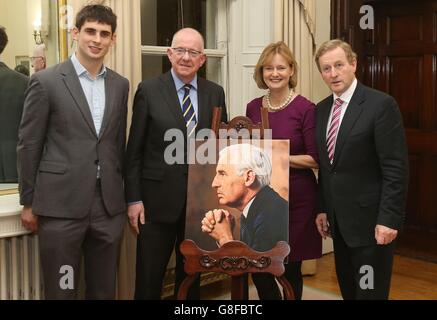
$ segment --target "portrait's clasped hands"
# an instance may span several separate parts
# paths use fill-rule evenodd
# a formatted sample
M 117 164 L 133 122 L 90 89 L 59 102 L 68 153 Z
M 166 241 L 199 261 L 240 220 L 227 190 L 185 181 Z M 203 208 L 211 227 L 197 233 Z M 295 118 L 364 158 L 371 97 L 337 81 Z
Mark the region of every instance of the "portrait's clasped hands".
M 220 246 L 229 241 L 232 241 L 233 239 L 232 231 L 234 226 L 234 219 L 232 215 L 226 210 L 222 209 L 215 209 L 207 212 L 201 222 L 201 228 L 202 232 L 208 233 L 211 237 L 217 241 Z

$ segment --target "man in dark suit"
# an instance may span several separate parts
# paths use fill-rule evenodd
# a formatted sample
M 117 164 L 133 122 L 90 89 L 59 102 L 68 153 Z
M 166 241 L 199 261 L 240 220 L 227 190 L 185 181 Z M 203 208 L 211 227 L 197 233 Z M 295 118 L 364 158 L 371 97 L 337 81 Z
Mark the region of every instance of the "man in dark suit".
M 349 44 L 339 40 L 332 40 L 322 44 L 316 55 L 316 62 L 322 77 L 333 93 L 317 105 L 317 140 L 320 159 L 319 181 L 320 193 L 320 213 L 315 220 L 321 236 L 332 235 L 333 239 L 337 275 L 343 299 L 388 299 L 390 286 L 395 240 L 404 220 L 408 173 L 407 149 L 402 118 L 396 101 L 386 94 L 367 87 L 358 82 L 355 77 L 357 59 Z
M 160 299 L 162 283 L 170 256 L 174 247 L 176 254 L 176 291 L 184 277 L 182 256 L 179 250 L 179 246 L 184 237 L 188 168 L 187 161 L 187 147 L 185 142 L 194 137 L 197 131 L 211 126 L 213 106 L 223 107 L 222 120 L 226 122 L 225 97 L 223 88 L 218 85 L 197 76 L 197 72 L 206 60 L 203 37 L 195 30 L 190 28 L 180 29 L 174 36 L 171 47 L 166 51 L 172 66 L 171 71 L 152 79 L 143 81 L 139 86 L 134 101 L 132 122 L 127 150 L 126 171 L 126 191 L 129 220 L 132 227 L 138 235 L 137 244 L 136 299 Z M 175 163 L 168 156 L 168 150 L 174 147 L 182 158 Z M 198 298 L 199 287 L 194 285 L 189 293 L 189 298 Z M 176 130 L 181 139 L 168 138 Z
M 246 243 L 250 248 L 262 252 L 270 250 L 280 241 L 288 241 L 288 203 L 269 186 L 272 170 L 270 159 L 264 151 L 257 147 L 249 144 L 236 144 L 225 148 L 221 151 L 212 186 L 216 191 L 220 204 L 235 208 L 242 212 L 240 220 L 240 240 Z M 232 226 L 232 217 L 228 211 L 223 209 L 216 209 L 206 213 L 202 223 L 201 229 L 215 239 L 220 246 L 229 241 L 233 241 Z M 253 273 L 252 277 L 258 292 L 260 299 L 281 299 L 281 294 L 273 276 L 265 273 Z
M 72 32 L 73 39 L 77 42 L 76 52 L 65 62 L 34 74 L 26 94 L 23 116 L 19 133 L 18 156 L 20 184 L 20 201 L 23 206 L 22 221 L 27 229 L 38 232 L 46 299 L 74 299 L 77 292 L 81 255 L 83 251 L 85 265 L 86 299 L 115 299 L 116 273 L 126 209 L 122 173 L 126 134 L 126 124 L 129 84 L 127 80 L 103 65 L 103 59 L 114 42 L 117 18 L 109 7 L 98 5 L 89 5 L 80 10 L 76 18 L 76 25 Z
M 17 170 L 17 161 L 16 150 L 18 138 L 18 129 L 22 115 L 24 100 L 24 93 L 26 89 L 28 81 L 28 77 L 12 70 L 4 63 L 0 61 L 0 150 L 0 183 L 15 183 L 18 181 Z M 8 42 L 8 38 L 4 27 L 0 26 L 0 55 L 2 54 Z

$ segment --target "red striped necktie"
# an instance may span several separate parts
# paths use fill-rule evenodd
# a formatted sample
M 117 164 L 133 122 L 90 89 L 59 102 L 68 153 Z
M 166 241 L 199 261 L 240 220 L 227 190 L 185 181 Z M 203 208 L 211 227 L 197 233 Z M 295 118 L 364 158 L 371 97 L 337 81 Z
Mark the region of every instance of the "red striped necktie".
M 337 98 L 334 103 L 334 107 L 328 132 L 327 137 L 327 147 L 328 155 L 331 164 L 333 163 L 335 147 L 338 131 L 340 124 L 341 108 L 343 104 L 344 101 L 339 98 Z

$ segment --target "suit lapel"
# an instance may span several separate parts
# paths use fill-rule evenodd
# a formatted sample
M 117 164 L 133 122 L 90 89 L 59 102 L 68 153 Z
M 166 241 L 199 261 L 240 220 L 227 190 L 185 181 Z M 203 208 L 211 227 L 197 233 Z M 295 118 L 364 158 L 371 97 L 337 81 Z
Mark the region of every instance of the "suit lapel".
M 196 131 L 203 128 L 210 128 L 211 124 L 207 123 L 209 119 L 209 118 L 206 113 L 207 113 L 207 104 L 208 100 L 207 91 L 203 79 L 198 77 L 198 89 L 197 93 L 198 97 L 198 116 L 197 114 L 198 124 L 197 129 Z
M 66 86 L 82 115 L 85 121 L 88 125 L 90 129 L 97 139 L 97 135 L 89 106 L 80 83 L 80 82 L 73 65 L 70 59 L 69 59 L 61 65 L 61 73 L 63 76 L 63 80 Z
M 173 115 L 180 129 L 185 133 L 186 131 L 186 125 L 183 116 L 181 107 L 172 76 L 170 71 L 160 77 L 164 84 L 163 96 L 166 102 L 168 108 Z
M 271 192 L 271 188 L 269 186 L 265 186 L 257 193 L 253 202 L 249 209 L 247 216 L 247 220 L 249 221 L 253 221 L 256 217 L 260 211 L 260 207 L 266 203 L 269 199 L 269 193 Z
M 362 85 L 358 83 L 354 93 L 350 101 L 340 126 L 337 138 L 335 147 L 333 167 L 335 167 L 341 153 L 343 147 L 349 135 L 351 130 L 355 124 L 361 113 L 363 109 L 362 104 L 364 97 Z
M 113 90 L 114 86 L 114 78 L 112 73 L 108 68 L 105 80 L 105 107 L 103 119 L 101 129 L 100 128 L 99 140 L 103 135 L 104 131 L 106 128 L 113 110 L 115 101 L 114 96 L 115 90 Z
M 0 62 L 0 69 L 9 70 L 11 69 L 7 66 L 7 65 L 2 62 Z
M 320 112 L 320 116 L 319 117 L 320 121 L 320 125 L 317 126 L 319 141 L 323 142 L 320 149 L 320 155 L 319 153 L 320 160 L 330 165 L 330 162 L 327 150 L 326 141 L 326 132 L 330 113 L 333 102 L 333 97 L 332 95 L 329 99 L 318 107 L 319 108 L 318 112 Z

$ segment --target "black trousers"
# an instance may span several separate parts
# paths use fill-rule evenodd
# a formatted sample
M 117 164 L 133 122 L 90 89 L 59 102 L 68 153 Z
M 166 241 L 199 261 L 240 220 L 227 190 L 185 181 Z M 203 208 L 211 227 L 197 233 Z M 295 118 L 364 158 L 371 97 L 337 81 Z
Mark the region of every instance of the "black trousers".
M 175 223 L 155 223 L 148 221 L 143 225 L 140 224 L 140 233 L 137 238 L 136 286 L 135 287 L 135 299 L 140 300 L 159 300 L 161 296 L 163 281 L 170 257 L 174 248 L 176 255 L 175 280 L 175 298 L 181 283 L 186 276 L 183 267 L 183 257 L 179 249 L 180 243 L 184 240 L 185 226 L 185 213 L 181 213 L 179 220 Z M 198 300 L 200 297 L 200 278 L 199 276 L 190 288 L 187 298 L 193 300 Z
M 395 242 L 385 245 L 372 245 L 360 247 L 349 247 L 345 242 L 337 227 L 333 241 L 335 260 L 336 272 L 343 299 L 348 300 L 362 300 L 369 299 L 373 300 L 380 299 L 388 299 L 389 295 L 394 253 Z

